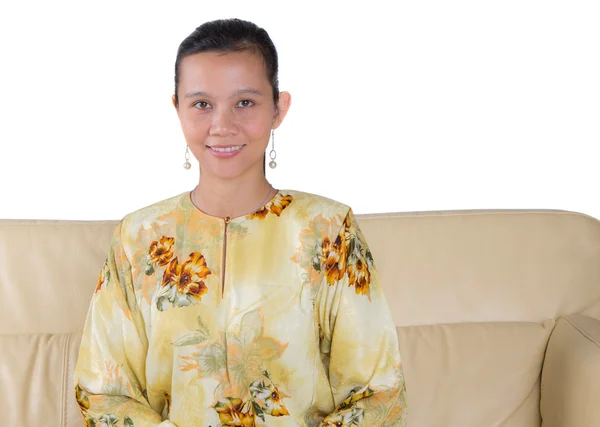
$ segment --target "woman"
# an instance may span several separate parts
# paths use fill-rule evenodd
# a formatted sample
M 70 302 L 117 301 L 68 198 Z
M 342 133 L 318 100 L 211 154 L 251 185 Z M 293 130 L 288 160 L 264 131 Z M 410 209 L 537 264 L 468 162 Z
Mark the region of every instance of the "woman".
M 403 425 L 405 417 L 405 389 L 395 329 L 367 245 L 349 206 L 308 193 L 273 189 L 264 175 L 265 152 L 273 131 L 283 122 L 290 105 L 290 93 L 279 92 L 277 52 L 265 30 L 242 20 L 219 20 L 199 26 L 180 46 L 176 60 L 174 104 L 189 148 L 200 164 L 201 178 L 194 189 L 127 215 L 117 227 L 90 306 L 76 371 L 76 397 L 88 426 L 177 426 L 181 427 L 236 426 L 350 426 Z

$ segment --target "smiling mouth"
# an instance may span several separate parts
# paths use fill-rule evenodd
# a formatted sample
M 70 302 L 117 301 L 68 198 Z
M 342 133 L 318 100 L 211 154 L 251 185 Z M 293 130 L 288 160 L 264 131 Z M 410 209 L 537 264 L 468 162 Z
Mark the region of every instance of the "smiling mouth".
M 208 147 L 212 150 L 219 153 L 227 153 L 234 152 L 239 150 L 244 146 L 242 145 L 238 146 L 226 147 Z

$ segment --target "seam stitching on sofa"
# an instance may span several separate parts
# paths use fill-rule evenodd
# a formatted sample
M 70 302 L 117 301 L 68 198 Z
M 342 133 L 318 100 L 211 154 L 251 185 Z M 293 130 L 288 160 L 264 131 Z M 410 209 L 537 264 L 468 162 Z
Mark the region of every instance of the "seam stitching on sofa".
M 565 317 L 565 321 L 566 320 L 579 332 L 591 342 L 600 348 L 600 341 L 596 338 L 592 336 L 580 327 L 574 323 L 570 318 Z
M 515 414 L 520 415 L 519 412 L 527 405 L 534 394 L 535 394 L 536 390 L 540 390 L 541 393 L 541 377 L 542 369 L 540 368 L 537 380 L 533 383 L 533 387 L 529 391 L 526 396 L 514 410 L 504 419 L 498 425 L 505 425 L 510 421 L 515 419 Z M 541 419 L 541 411 L 539 403 L 537 406 L 538 412 Z M 541 402 L 541 394 L 540 393 L 540 400 Z
M 593 221 L 600 222 L 598 219 L 582 212 L 559 209 L 544 209 L 540 208 L 526 209 L 499 209 L 492 208 L 488 209 L 438 210 L 408 211 L 396 211 L 377 213 L 355 213 L 357 217 L 366 218 L 394 218 L 399 216 L 404 217 L 426 217 L 453 216 L 492 215 L 547 214 L 570 215 L 595 220 Z M 9 225 L 10 227 L 40 225 L 45 226 L 49 225 L 70 226 L 74 224 L 78 224 L 94 226 L 104 226 L 117 225 L 122 219 L 75 220 L 53 219 L 16 218 L 14 219 L 4 219 L 0 225 Z M 22 221 L 32 221 L 28 223 L 19 223 Z M 10 224 L 12 220 L 16 224 Z
M 69 392 L 68 388 L 68 379 L 70 367 L 69 360 L 69 351 L 72 334 L 68 334 L 65 341 L 64 357 L 63 362 L 63 393 L 61 393 L 61 397 L 62 403 L 61 402 L 62 409 L 61 413 L 62 415 L 61 426 L 67 427 L 67 401 L 68 403 L 67 393 Z
M 564 216 L 572 216 L 594 220 L 596 222 L 600 222 L 600 220 L 580 212 L 549 209 L 545 210 L 541 209 L 523 210 L 497 210 L 492 209 L 488 210 L 467 210 L 429 211 L 385 212 L 387 213 L 368 213 L 356 214 L 357 219 L 371 219 L 404 218 L 408 217 L 413 218 L 449 217 L 466 216 L 480 216 L 498 215 L 509 216 L 538 214 Z

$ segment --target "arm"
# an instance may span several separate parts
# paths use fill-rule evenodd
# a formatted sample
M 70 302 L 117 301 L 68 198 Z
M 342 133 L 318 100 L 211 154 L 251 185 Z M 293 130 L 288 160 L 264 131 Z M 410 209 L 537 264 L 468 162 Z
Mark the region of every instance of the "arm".
M 600 321 L 590 317 L 579 315 L 572 315 L 559 319 L 549 341 L 543 366 L 541 385 L 541 413 L 544 426 L 553 427 L 571 426 L 586 427 L 597 426 L 600 418 L 600 365 Z
M 95 292 L 92 299 L 85 326 L 78 360 L 75 370 L 75 394 L 87 427 L 160 427 L 173 426 L 169 421 L 162 422 L 161 416 L 150 405 L 146 396 L 145 362 L 148 345 L 144 320 L 136 302 L 136 297 L 131 277 L 131 269 L 121 242 L 121 223 L 113 235 L 108 256 L 100 274 Z
M 405 386 L 395 326 L 378 278 L 368 246 L 350 209 L 345 219 L 339 234 L 333 242 L 326 239 L 323 243 L 323 270 L 324 279 L 315 304 L 319 317 L 321 351 L 325 360 L 329 360 L 329 376 L 336 409 L 322 421 L 321 426 L 404 426 L 406 421 L 406 407 Z

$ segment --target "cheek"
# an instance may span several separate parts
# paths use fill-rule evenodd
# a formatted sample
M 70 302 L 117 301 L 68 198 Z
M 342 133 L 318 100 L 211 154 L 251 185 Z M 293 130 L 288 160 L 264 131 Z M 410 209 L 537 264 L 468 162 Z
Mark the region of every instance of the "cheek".
M 259 114 L 251 112 L 238 114 L 237 119 L 238 124 L 244 131 L 247 136 L 251 138 L 264 138 L 265 136 L 270 134 L 272 123 L 272 117 L 265 114 Z
M 199 138 L 207 134 L 210 126 L 210 122 L 202 117 L 195 117 L 191 115 L 182 115 L 178 118 L 180 119 L 181 127 L 186 139 L 190 139 Z
M 265 140 L 269 138 L 271 129 L 269 123 L 265 124 L 255 123 L 250 123 L 242 125 L 243 131 L 245 135 L 249 138 L 253 140 Z

